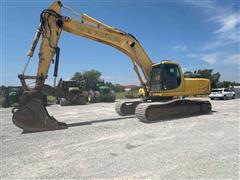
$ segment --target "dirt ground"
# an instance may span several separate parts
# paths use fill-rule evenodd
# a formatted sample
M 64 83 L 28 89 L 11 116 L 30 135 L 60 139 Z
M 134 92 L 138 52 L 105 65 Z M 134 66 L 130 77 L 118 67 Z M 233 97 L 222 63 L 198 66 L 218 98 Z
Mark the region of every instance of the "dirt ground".
M 141 123 L 133 116 L 121 117 L 116 114 L 114 108 L 116 103 L 100 103 L 81 106 L 74 106 L 62 107 L 55 105 L 48 107 L 49 113 L 59 120 L 65 122 L 69 125 L 69 129 L 27 134 L 21 134 L 21 130 L 14 126 L 11 121 L 11 108 L 1 109 L 1 179 L 11 179 L 20 178 L 27 179 L 42 178 L 46 179 L 77 178 L 91 179 L 96 178 L 108 179 L 113 178 L 129 178 L 137 179 L 141 178 L 160 179 L 185 179 L 189 178 L 218 179 L 239 179 L 239 139 L 240 99 L 222 101 L 222 100 L 211 101 L 213 108 L 212 114 L 193 117 L 185 118 L 148 124 Z

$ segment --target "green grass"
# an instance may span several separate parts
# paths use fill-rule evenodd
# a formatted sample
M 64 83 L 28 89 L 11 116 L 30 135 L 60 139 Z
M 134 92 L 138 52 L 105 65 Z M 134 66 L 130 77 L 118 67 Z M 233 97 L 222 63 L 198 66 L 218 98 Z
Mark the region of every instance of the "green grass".
M 132 91 L 128 92 L 117 92 L 116 95 L 116 99 L 120 99 L 133 98 L 138 98 L 138 91 Z
M 125 97 L 125 92 L 117 92 L 116 95 L 116 99 L 124 99 Z
M 54 104 L 56 99 L 55 98 L 54 96 L 47 96 L 47 99 L 48 103 L 53 104 Z

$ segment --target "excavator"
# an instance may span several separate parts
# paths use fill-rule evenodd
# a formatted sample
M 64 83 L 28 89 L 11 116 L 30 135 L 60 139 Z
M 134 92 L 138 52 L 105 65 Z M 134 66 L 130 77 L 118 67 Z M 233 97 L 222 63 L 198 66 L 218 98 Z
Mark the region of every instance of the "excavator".
M 20 105 L 12 109 L 12 120 L 14 124 L 25 132 L 34 132 L 50 130 L 64 129 L 68 127 L 66 123 L 57 121 L 54 117 L 50 115 L 42 102 L 43 94 L 51 94 L 59 97 L 62 94 L 60 89 L 45 84 L 51 63 L 55 63 L 54 75 L 56 79 L 57 74 L 60 48 L 58 46 L 58 42 L 62 32 L 63 31 L 111 46 L 129 56 L 132 62 L 134 70 L 143 88 L 142 87 L 139 91 L 143 98 L 137 101 L 122 101 L 116 104 L 115 110 L 120 116 L 135 115 L 141 122 L 149 123 L 161 120 L 188 116 L 192 116 L 211 113 L 211 105 L 209 101 L 202 100 L 186 99 L 180 98 L 182 97 L 209 94 L 210 90 L 210 83 L 208 79 L 198 78 L 184 78 L 180 65 L 172 61 L 164 60 L 156 64 L 154 64 L 145 51 L 138 40 L 132 35 L 119 29 L 111 27 L 83 13 L 80 14 L 71 8 L 65 5 L 59 0 L 55 0 L 47 9 L 43 10 L 40 16 L 40 22 L 32 44 L 28 53 L 28 59 L 24 67 L 23 73 L 18 75 L 24 90 Z M 41 41 L 39 55 L 38 68 L 36 76 L 25 75 L 26 70 L 41 36 Z M 60 9 L 64 8 L 81 17 L 78 20 L 62 15 Z M 31 90 L 26 83 L 27 78 L 35 80 L 35 86 Z M 140 68 L 142 73 L 138 69 Z

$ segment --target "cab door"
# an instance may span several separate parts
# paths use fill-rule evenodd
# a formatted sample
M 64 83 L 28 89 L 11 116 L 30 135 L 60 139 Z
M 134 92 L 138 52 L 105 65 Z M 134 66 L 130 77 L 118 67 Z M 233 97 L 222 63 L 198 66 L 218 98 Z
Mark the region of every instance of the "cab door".
M 162 70 L 162 89 L 165 90 L 170 90 L 175 89 L 179 87 L 181 83 L 181 77 L 179 69 L 177 65 L 175 64 L 164 64 Z

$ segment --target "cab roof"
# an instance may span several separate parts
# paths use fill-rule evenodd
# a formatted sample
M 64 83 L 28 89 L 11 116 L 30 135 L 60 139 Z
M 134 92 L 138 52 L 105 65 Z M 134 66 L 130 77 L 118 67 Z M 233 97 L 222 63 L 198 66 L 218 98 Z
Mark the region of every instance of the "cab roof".
M 160 62 L 152 65 L 153 66 L 157 66 L 161 64 L 177 64 L 177 63 L 171 60 L 161 60 Z

